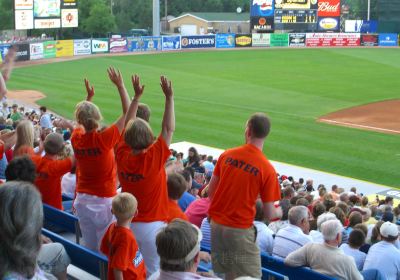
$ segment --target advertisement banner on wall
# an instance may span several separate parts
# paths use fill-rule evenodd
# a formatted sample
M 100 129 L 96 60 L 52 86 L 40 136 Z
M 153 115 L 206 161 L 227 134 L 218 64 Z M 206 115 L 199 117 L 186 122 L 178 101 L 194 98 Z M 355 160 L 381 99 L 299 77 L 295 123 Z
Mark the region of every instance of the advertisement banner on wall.
M 320 17 L 319 19 L 318 17 L 318 31 L 339 31 L 340 27 L 340 17 L 330 18 L 332 17 L 324 18 Z
M 181 41 L 181 43 L 182 49 L 191 48 L 214 48 L 215 46 L 215 35 L 197 35 L 195 36 L 182 36 Z
M 30 46 L 30 60 L 33 60 L 40 59 L 44 58 L 44 48 L 43 43 L 31 43 Z
M 61 24 L 63 28 L 76 27 L 78 27 L 78 9 L 62 9 L 61 12 Z
M 292 47 L 305 47 L 306 43 L 306 34 L 304 33 L 293 33 L 289 34 L 289 46 Z
M 165 51 L 176 50 L 180 50 L 181 48 L 181 37 L 179 36 L 163 36 L 162 39 L 162 50 Z
M 287 47 L 289 43 L 289 34 L 271 34 L 271 44 L 270 42 L 271 47 Z
M 270 42 L 271 34 L 267 33 L 253 33 L 252 36 L 252 46 L 255 47 L 268 47 L 270 46 Z
M 61 24 L 61 22 L 60 18 L 56 19 L 35 19 L 34 22 L 34 28 L 37 29 L 43 29 L 56 28 L 60 28 Z
M 346 46 L 360 46 L 360 39 L 361 37 L 359 33 L 306 33 L 306 47 L 334 47 L 341 46 L 339 47 Z
M 110 53 L 128 52 L 128 43 L 126 38 L 111 38 L 110 40 L 109 47 Z
M 379 46 L 398 46 L 398 35 L 393 33 L 381 33 L 383 34 L 379 34 Z
M 30 54 L 29 55 L 30 48 L 29 44 L 17 44 L 13 46 L 16 48 L 16 61 L 24 61 L 29 60 Z
M 161 38 L 162 37 L 145 36 L 141 37 L 139 37 L 127 38 L 128 42 L 128 50 L 131 52 L 155 51 L 161 50 L 162 47 Z
M 274 7 L 275 5 L 274 0 L 252 0 L 251 2 L 250 13 L 251 17 L 273 17 L 274 13 Z
M 60 57 L 73 56 L 74 54 L 74 47 L 73 40 L 60 40 L 56 41 L 56 57 Z
M 85 55 L 90 55 L 91 53 L 91 40 L 89 39 L 83 39 L 79 40 L 74 40 L 74 56 Z
M 44 56 L 44 58 L 48 59 L 49 58 L 55 58 L 56 56 L 56 41 L 45 41 L 47 42 L 43 42 Z
M 274 28 L 274 17 L 251 17 L 250 24 L 252 30 L 254 30 L 264 32 L 273 32 Z
M 24 10 L 33 9 L 33 0 L 15 0 L 14 4 L 15 10 Z
M 216 34 L 216 48 L 234 48 L 235 46 L 235 34 Z
M 346 20 L 345 23 L 345 32 L 349 32 L 368 33 L 377 33 L 378 27 L 378 22 L 376 21 L 356 20 Z
M 319 0 L 318 3 L 318 17 L 340 17 L 340 0 Z
M 92 53 L 107 53 L 109 50 L 109 44 L 108 39 L 104 38 L 105 39 L 92 39 L 91 42 L 92 49 Z
M 361 46 L 377 46 L 379 45 L 379 41 L 378 36 L 377 34 L 362 34 L 361 37 Z
M 16 30 L 20 30 L 33 29 L 34 24 L 33 14 L 33 10 L 15 10 L 15 28 Z
M 238 47 L 251 47 L 252 45 L 252 35 L 250 34 L 236 34 L 235 41 L 235 46 Z

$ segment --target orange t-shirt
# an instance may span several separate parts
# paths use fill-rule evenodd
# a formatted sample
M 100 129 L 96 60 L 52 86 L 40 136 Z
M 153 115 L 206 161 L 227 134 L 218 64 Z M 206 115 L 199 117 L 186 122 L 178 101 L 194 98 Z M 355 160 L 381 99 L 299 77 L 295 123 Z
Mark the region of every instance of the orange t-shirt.
M 169 199 L 168 206 L 168 212 L 169 214 L 167 222 L 169 223 L 173 220 L 177 218 L 189 221 L 187 217 L 181 209 L 176 201 Z
M 122 139 L 117 147 L 116 152 L 116 158 L 118 169 L 118 176 L 123 192 L 128 192 L 134 195 L 138 202 L 138 216 L 134 218 L 133 222 L 143 222 L 166 221 L 168 218 L 168 198 L 166 178 L 166 172 L 164 166 L 170 155 L 170 151 L 164 139 L 160 135 L 156 142 L 150 146 L 147 150 L 140 154 L 134 155 L 131 148 Z
M 72 160 L 69 158 L 62 160 L 57 160 L 46 157 L 34 156 L 33 155 L 32 159 L 36 166 L 36 177 L 35 184 L 42 196 L 42 201 L 47 204 L 56 208 L 63 210 L 62 203 L 62 199 L 61 180 L 62 176 L 70 171 L 72 167 Z
M 108 280 L 113 280 L 114 279 L 113 269 L 117 269 L 123 271 L 123 279 L 138 280 L 146 279 L 146 273 L 145 264 L 141 252 L 140 252 L 135 238 L 130 229 L 116 225 L 116 223 L 112 223 L 109 227 L 102 240 L 100 249 L 102 253 L 108 257 Z
M 113 125 L 100 132 L 96 131 L 85 133 L 84 129 L 80 128 L 76 128 L 72 134 L 71 140 L 77 162 L 77 168 L 80 172 L 77 172 L 77 184 L 76 191 L 79 193 L 84 193 L 101 197 L 112 197 L 116 195 L 116 167 L 113 148 L 120 138 L 120 134 L 118 128 L 114 125 Z
M 25 156 L 23 155 L 30 156 L 30 157 L 35 155 L 34 150 L 32 147 L 25 145 L 20 146 L 20 147 L 13 151 L 13 156 L 14 158 L 20 156 Z
M 209 211 L 211 219 L 220 224 L 231 227 L 238 228 L 250 228 L 253 224 L 255 213 L 255 202 L 259 195 L 264 203 L 280 200 L 280 187 L 275 170 L 262 152 L 257 148 L 249 143 L 245 145 L 225 151 L 219 158 L 213 174 L 219 177 L 219 182 L 214 194 Z

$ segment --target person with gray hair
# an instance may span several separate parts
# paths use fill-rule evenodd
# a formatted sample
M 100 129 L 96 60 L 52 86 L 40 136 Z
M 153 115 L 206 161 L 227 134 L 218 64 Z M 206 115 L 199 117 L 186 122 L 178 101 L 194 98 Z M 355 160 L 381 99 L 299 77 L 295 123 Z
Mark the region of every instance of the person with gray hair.
M 303 206 L 295 206 L 290 209 L 288 217 L 289 221 L 289 225 L 287 227 L 280 229 L 277 233 L 275 237 L 272 255 L 276 257 L 284 259 L 288 254 L 294 251 L 308 243 L 313 241 L 309 235 L 309 211 L 307 207 Z
M 156 240 L 157 252 L 160 258 L 160 270 L 150 276 L 149 280 L 198 279 L 220 279 L 202 276 L 196 273 L 200 260 L 200 244 L 202 237 L 201 231 L 194 225 L 180 219 L 176 219 L 171 222 L 157 234 Z
M 313 242 L 319 243 L 323 243 L 324 241 L 324 239 L 321 230 L 321 225 L 325 222 L 329 220 L 338 220 L 335 215 L 335 214 L 328 212 L 329 213 L 324 213 L 319 216 L 317 220 L 317 230 L 312 230 L 310 233 L 311 238 L 312 236 Z
M 47 279 L 44 274 L 37 266 L 37 260 L 39 252 L 41 248 L 41 231 L 43 219 L 43 213 L 41 199 L 40 195 L 34 186 L 27 182 L 18 181 L 20 182 L 8 182 L 1 186 L 0 191 L 0 254 L 0 279 Z
M 337 279 L 346 280 L 350 279 L 355 280 L 360 280 L 364 279 L 363 277 L 357 268 L 353 258 L 344 254 L 342 250 L 338 248 L 341 242 L 342 232 L 343 228 L 339 220 L 328 220 L 321 224 L 321 230 L 324 240 L 324 244 L 316 243 L 310 243 L 295 251 L 289 254 L 284 261 L 286 265 L 296 267 L 303 266 L 307 266 L 320 273 L 333 277 Z

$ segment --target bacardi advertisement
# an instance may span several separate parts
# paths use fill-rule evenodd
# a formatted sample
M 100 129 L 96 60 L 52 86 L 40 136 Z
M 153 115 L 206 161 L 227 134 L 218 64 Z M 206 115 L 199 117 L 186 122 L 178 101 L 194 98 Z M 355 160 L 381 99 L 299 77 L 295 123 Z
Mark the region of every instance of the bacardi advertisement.
M 340 15 L 340 0 L 319 0 L 318 5 L 318 17 L 339 17 Z
M 274 17 L 252 17 L 250 21 L 251 23 L 251 29 L 261 33 L 263 32 L 265 33 L 269 32 L 273 32 L 274 28 Z
M 355 46 L 360 46 L 360 40 L 361 38 L 360 33 L 306 33 L 306 47 L 334 47 Z
M 379 44 L 378 35 L 376 34 L 362 34 L 361 37 L 361 46 L 378 46 Z

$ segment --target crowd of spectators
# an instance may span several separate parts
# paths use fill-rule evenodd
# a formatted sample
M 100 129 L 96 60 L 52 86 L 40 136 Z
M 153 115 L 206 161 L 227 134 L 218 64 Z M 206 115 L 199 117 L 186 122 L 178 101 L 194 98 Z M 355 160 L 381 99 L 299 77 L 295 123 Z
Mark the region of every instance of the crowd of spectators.
M 160 135 L 155 136 L 149 124 L 151 113 L 149 106 L 140 102 L 145 88 L 136 74 L 131 77 L 134 97 L 130 99 L 121 73 L 111 67 L 107 70 L 108 77 L 115 87 L 121 102 L 121 115 L 109 126 L 101 125 L 101 110 L 93 101 L 95 94 L 94 87 L 85 79 L 86 99 L 76 105 L 74 122 L 62 119 L 48 112 L 46 107 L 40 107 L 38 111 L 14 104 L 10 107 L 5 98 L 7 91 L 6 82 L 10 78 L 15 52 L 11 49 L 1 67 L 0 84 L 0 96 L 4 103 L 0 111 L 0 178 L 6 181 L 0 188 L 0 279 L 65 279 L 69 258 L 62 246 L 45 238 L 40 233 L 43 219 L 42 202 L 63 210 L 61 193 L 74 198 L 73 213 L 79 218 L 83 244 L 89 249 L 103 253 L 109 257 L 108 279 L 207 279 L 213 276 L 231 280 L 240 277 L 261 278 L 260 251 L 282 260 L 289 266 L 307 266 L 316 271 L 340 279 L 400 279 L 400 246 L 397 222 L 400 215 L 400 208 L 393 205 L 393 198 L 371 200 L 356 191 L 356 187 L 346 190 L 338 186 L 314 186 L 313 180 L 278 174 L 262 152 L 271 125 L 267 115 L 260 113 L 253 114 L 246 123 L 244 145 L 224 152 L 218 159 L 198 153 L 194 146 L 189 149 L 187 155 L 169 148 L 175 128 L 174 94 L 171 81 L 161 75 L 160 84 L 165 101 Z M 212 263 L 214 276 L 196 274 L 200 260 Z M 211 255 L 201 251 L 201 246 L 211 250 Z

